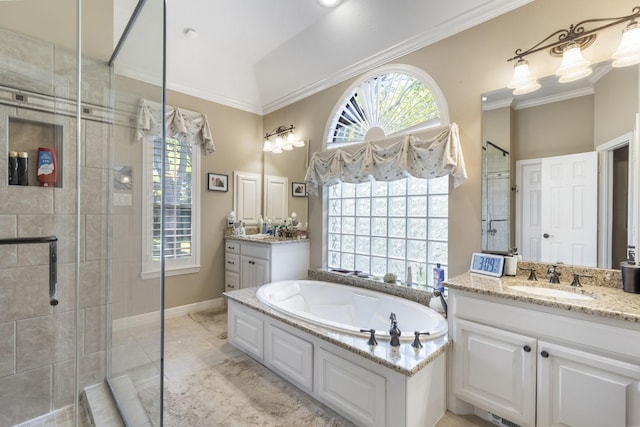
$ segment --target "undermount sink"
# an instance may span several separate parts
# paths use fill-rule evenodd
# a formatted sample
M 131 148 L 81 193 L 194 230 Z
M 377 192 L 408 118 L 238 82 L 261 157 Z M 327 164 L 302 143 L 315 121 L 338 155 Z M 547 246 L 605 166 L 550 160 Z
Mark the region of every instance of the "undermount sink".
M 269 234 L 252 234 L 248 235 L 244 235 L 244 237 L 248 238 L 257 239 L 263 239 L 271 237 L 275 237 L 273 235 Z
M 508 288 L 514 290 L 531 294 L 533 295 L 549 297 L 577 300 L 588 301 L 595 299 L 591 296 L 584 294 L 569 291 L 561 290 L 553 288 L 536 286 L 520 285 L 513 286 L 509 286 Z

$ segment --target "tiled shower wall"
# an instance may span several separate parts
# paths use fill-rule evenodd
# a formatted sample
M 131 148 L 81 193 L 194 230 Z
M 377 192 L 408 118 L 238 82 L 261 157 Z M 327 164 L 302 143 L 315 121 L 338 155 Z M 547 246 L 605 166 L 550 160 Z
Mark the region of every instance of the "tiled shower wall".
M 80 236 L 77 236 L 76 191 L 77 140 L 75 118 L 6 104 L 0 99 L 0 238 L 56 235 L 58 239 L 58 281 L 59 305 L 51 307 L 48 302 L 48 245 L 0 246 L 0 426 L 12 425 L 50 412 L 73 403 L 74 388 L 76 269 L 76 238 L 79 237 L 79 310 L 78 339 L 79 389 L 103 381 L 105 376 L 105 353 L 108 253 L 110 124 L 82 119 L 80 173 Z M 0 85 L 67 99 L 75 99 L 75 54 L 0 28 Z M 20 144 L 20 138 L 38 138 L 37 134 L 9 132 L 9 116 L 63 126 L 62 147 L 62 188 L 52 188 L 9 186 L 7 182 L 7 160 L 9 148 Z M 83 57 L 82 102 L 98 105 L 108 105 L 109 68 L 103 63 Z M 35 167 L 36 159 L 30 158 L 30 167 Z

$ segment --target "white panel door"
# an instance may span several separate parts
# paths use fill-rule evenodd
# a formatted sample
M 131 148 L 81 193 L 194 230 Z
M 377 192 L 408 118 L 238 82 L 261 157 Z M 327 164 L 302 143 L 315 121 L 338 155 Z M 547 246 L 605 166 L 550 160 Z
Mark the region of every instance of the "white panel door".
M 261 175 L 259 174 L 244 172 L 234 172 L 234 209 L 237 221 L 244 221 L 246 225 L 257 225 L 261 213 L 261 201 L 262 197 L 261 188 Z
M 517 195 L 516 220 L 516 244 L 526 260 L 554 263 L 559 262 L 575 265 L 596 266 L 597 260 L 597 207 L 598 185 L 597 152 L 589 152 L 571 155 L 521 161 L 517 162 L 517 179 L 519 191 Z
M 265 175 L 265 189 L 264 214 L 267 218 L 282 220 L 288 218 L 288 190 L 289 186 L 287 177 Z
M 453 391 L 457 397 L 476 406 L 495 413 L 522 426 L 535 426 L 536 371 L 536 340 L 530 337 L 455 318 L 454 322 L 456 346 L 453 357 Z
M 516 198 L 518 205 L 516 216 L 516 245 L 522 255 L 523 259 L 530 261 L 541 261 L 541 238 L 542 234 L 541 211 L 541 193 L 542 179 L 541 162 L 539 159 L 531 160 L 517 162 L 518 187 L 519 191 Z
M 640 425 L 640 366 L 540 341 L 538 348 L 538 390 L 537 394 L 538 404 L 537 412 L 538 426 L 622 427 Z
M 542 227 L 541 262 L 561 263 L 597 267 L 597 206 L 598 186 L 597 151 L 584 153 L 546 158 L 542 159 Z

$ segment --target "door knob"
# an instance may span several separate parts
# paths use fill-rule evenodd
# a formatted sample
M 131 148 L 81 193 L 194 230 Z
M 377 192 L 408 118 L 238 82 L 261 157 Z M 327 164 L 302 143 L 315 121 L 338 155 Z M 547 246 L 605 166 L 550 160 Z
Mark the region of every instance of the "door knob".
M 543 358 L 547 358 L 549 357 L 549 353 L 548 352 L 543 350 L 541 353 L 540 353 Z
M 531 347 L 527 345 L 526 344 L 523 348 L 523 349 L 525 352 L 529 352 L 531 351 Z
M 544 233 L 543 236 L 546 240 L 547 239 L 550 237 L 553 237 L 547 233 Z

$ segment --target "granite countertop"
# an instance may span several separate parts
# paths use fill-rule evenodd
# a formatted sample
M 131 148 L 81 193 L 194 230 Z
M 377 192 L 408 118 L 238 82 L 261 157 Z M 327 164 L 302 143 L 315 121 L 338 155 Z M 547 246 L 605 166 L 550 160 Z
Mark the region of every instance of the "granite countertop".
M 640 323 L 640 294 L 636 294 L 624 292 L 621 288 L 609 286 L 605 283 L 588 284 L 588 279 L 583 279 L 581 288 L 572 287 L 566 282 L 555 284 L 540 280 L 536 282 L 527 280 L 522 277 L 506 277 L 496 278 L 473 273 L 465 273 L 446 280 L 443 284 L 451 289 L 467 291 L 512 300 L 604 317 L 633 322 Z M 544 287 L 588 295 L 594 298 L 593 300 L 578 300 L 555 297 L 534 295 L 527 292 L 510 289 L 514 285 L 521 285 L 532 286 L 533 283 L 537 287 Z
M 398 349 L 394 349 L 389 345 L 389 341 L 377 336 L 378 346 L 371 347 L 367 344 L 368 336 L 356 336 L 337 332 L 305 322 L 277 311 L 260 302 L 255 295 L 258 288 L 247 288 L 224 293 L 225 297 L 252 308 L 298 329 L 313 335 L 360 356 L 407 376 L 412 376 L 447 350 L 451 343 L 447 335 L 429 341 L 422 336 L 421 341 L 424 347 L 417 351 L 410 345 L 413 340 L 403 341 Z
M 239 236 L 230 235 L 225 237 L 225 239 L 262 244 L 281 244 L 300 243 L 309 242 L 309 239 L 302 239 L 282 237 L 251 237 L 251 235 L 247 235 Z

